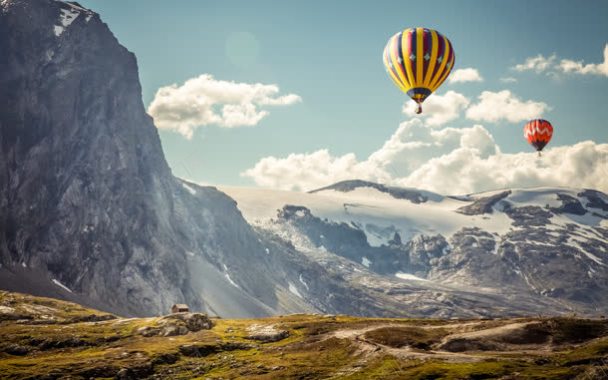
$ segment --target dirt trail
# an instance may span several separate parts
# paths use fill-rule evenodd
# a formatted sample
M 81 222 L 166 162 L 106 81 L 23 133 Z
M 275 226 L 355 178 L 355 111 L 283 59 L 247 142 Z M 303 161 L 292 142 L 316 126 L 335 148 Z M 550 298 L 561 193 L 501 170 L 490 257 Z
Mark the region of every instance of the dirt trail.
M 493 326 L 470 331 L 469 329 L 488 324 L 487 321 L 476 321 L 460 324 L 432 325 L 409 325 L 397 323 L 378 324 L 357 329 L 343 329 L 328 334 L 327 338 L 350 339 L 358 348 L 358 353 L 362 356 L 360 361 L 366 361 L 373 356 L 387 354 L 404 359 L 437 359 L 455 362 L 473 362 L 484 361 L 491 357 L 500 357 L 505 352 L 493 352 L 489 351 L 479 352 L 454 352 L 439 350 L 422 350 L 407 346 L 399 348 L 392 347 L 368 340 L 364 337 L 367 332 L 383 328 L 407 327 L 411 328 L 432 329 L 444 328 L 453 331 L 444 337 L 438 346 L 452 339 L 481 339 L 511 333 L 523 328 L 533 322 L 523 322 L 509 323 L 499 326 Z M 528 351 L 533 355 L 540 354 L 549 350 L 546 346 L 538 345 L 535 350 Z
M 358 346 L 358 353 L 362 354 L 365 361 L 371 356 L 383 354 L 390 354 L 397 357 L 407 359 L 419 359 L 432 358 L 463 362 L 470 362 L 483 360 L 484 356 L 477 357 L 473 355 L 457 353 L 453 353 L 445 351 L 422 351 L 408 347 L 396 348 L 369 341 L 364 337 L 367 332 L 382 328 L 391 327 L 410 327 L 433 328 L 441 326 L 410 326 L 402 324 L 379 324 L 358 329 L 353 329 L 339 330 L 332 333 L 327 337 L 335 337 L 341 339 L 348 339 Z

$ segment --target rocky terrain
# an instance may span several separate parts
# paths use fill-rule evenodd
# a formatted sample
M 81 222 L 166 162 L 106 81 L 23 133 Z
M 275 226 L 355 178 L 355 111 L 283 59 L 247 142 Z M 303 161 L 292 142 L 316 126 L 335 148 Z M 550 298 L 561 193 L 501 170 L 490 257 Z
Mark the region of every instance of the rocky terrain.
M 176 314 L 160 318 L 122 318 L 67 302 L 0 291 L 0 372 L 4 379 L 87 379 L 92 378 L 143 379 L 314 379 L 558 379 L 608 379 L 608 322 L 604 319 L 581 319 L 572 317 L 544 318 L 444 320 L 436 319 L 370 319 L 338 315 L 290 315 L 250 320 L 209 319 L 203 314 Z M 167 334 L 146 334 L 147 329 L 169 324 L 185 328 L 176 328 Z M 206 323 L 180 324 L 185 320 L 195 319 Z
M 289 313 L 324 313 L 387 317 L 495 317 L 572 314 L 596 317 L 608 313 L 608 196 L 588 189 L 515 189 L 456 197 L 359 181 L 346 181 L 306 194 L 257 189 L 200 186 L 173 176 L 164 158 L 158 133 L 142 102 L 136 57 L 118 42 L 100 16 L 74 2 L 47 0 L 0 0 L 0 242 L 0 288 L 68 300 L 124 316 L 155 316 L 165 314 L 173 303 L 187 303 L 192 310 L 223 317 L 258 317 Z M 161 322 L 149 332 L 166 334 Z
M 0 288 L 60 297 L 126 315 L 156 315 L 166 312 L 173 303 L 185 302 L 195 309 L 226 316 L 260 316 L 278 312 L 315 310 L 313 306 L 290 292 L 285 277 L 305 266 L 310 274 L 322 271 L 286 248 L 280 255 L 267 255 L 268 247 L 242 217 L 233 200 L 214 188 L 198 186 L 173 177 L 164 157 L 156 128 L 144 109 L 135 56 L 120 44 L 97 14 L 75 3 L 51 0 L 1 0 L 0 5 L 0 215 Z M 357 297 L 344 291 L 344 303 Z M 335 284 L 335 280 L 321 280 L 319 286 Z
M 343 182 L 305 194 L 264 189 L 220 188 L 236 200 L 246 219 L 264 233 L 288 241 L 300 252 L 356 286 L 372 292 L 390 308 L 391 301 L 397 300 L 410 314 L 442 317 L 577 313 L 598 316 L 608 313 L 608 196 L 594 190 L 557 188 L 515 189 L 460 196 L 446 196 L 413 189 L 403 189 L 357 180 Z M 306 296 L 307 288 L 295 282 L 298 292 Z

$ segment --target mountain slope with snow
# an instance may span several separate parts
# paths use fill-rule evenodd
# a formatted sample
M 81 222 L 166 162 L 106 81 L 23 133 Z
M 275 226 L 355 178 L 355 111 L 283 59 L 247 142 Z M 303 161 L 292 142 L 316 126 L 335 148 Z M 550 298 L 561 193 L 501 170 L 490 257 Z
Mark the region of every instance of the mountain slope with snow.
M 414 285 L 420 289 L 443 288 L 446 307 L 453 309 L 455 304 L 448 299 L 461 292 L 497 297 L 510 294 L 512 311 L 527 309 L 520 302 L 537 302 L 537 311 L 551 313 L 573 311 L 590 314 L 605 313 L 608 309 L 608 195 L 592 190 L 557 188 L 516 189 L 458 196 L 443 196 L 413 189 L 392 188 L 362 181 L 346 181 L 308 193 L 226 187 L 220 189 L 237 201 L 238 207 L 250 224 L 290 242 L 299 251 L 329 266 L 334 258 L 345 261 L 350 268 L 338 271 L 357 286 L 368 286 L 370 282 L 385 287 L 384 293 L 390 293 L 401 285 Z

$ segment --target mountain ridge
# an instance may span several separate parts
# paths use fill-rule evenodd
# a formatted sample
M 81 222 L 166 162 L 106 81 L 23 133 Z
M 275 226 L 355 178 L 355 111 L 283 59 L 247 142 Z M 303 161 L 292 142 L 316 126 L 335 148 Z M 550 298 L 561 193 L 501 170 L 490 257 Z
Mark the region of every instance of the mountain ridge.
M 608 255 L 608 216 L 604 210 L 608 204 L 608 195 L 588 189 L 546 188 L 501 190 L 458 196 L 438 196 L 433 200 L 417 203 L 394 196 L 381 185 L 363 181 L 346 181 L 320 189 L 310 193 L 228 187 L 219 187 L 238 201 L 238 206 L 250 223 L 293 242 L 297 249 L 314 257 L 320 251 L 343 257 L 353 263 L 355 270 L 368 270 L 390 293 L 395 285 L 387 276 L 426 286 L 437 285 L 477 292 L 481 295 L 488 289 L 495 294 L 509 291 L 537 299 L 539 311 L 551 313 L 577 312 L 596 316 L 606 312 L 604 296 Z M 513 301 L 513 310 L 526 307 Z M 452 299 L 445 308 L 456 308 Z M 416 190 L 409 188 L 408 192 L 416 197 Z
M 255 319 L 218 319 L 195 313 L 181 313 L 151 318 L 123 318 L 62 301 L 0 291 L 0 374 L 13 379 L 47 378 L 90 378 L 149 379 L 185 377 L 265 379 L 284 378 L 331 378 L 368 379 L 404 378 L 421 380 L 430 378 L 487 379 L 526 378 L 544 379 L 567 378 L 604 378 L 608 345 L 608 321 L 604 319 L 530 317 L 513 319 L 472 319 L 462 320 L 365 318 L 341 315 L 296 314 Z
M 3 0 L 0 4 L 0 50 L 6 52 L 0 58 L 0 288 L 60 297 L 127 316 L 163 315 L 173 303 L 188 303 L 192 309 L 226 317 L 246 317 L 305 312 L 393 317 L 406 316 L 450 318 L 530 315 L 540 312 L 559 315 L 576 311 L 587 316 L 605 312 L 606 299 L 607 227 L 608 201 L 605 194 L 591 190 L 563 190 L 560 197 L 550 192 L 515 190 L 503 197 L 443 197 L 430 192 L 376 185 L 372 188 L 341 184 L 348 192 L 326 189 L 311 193 L 292 193 L 269 190 L 202 186 L 174 177 L 165 159 L 156 127 L 143 106 L 136 57 L 119 43 L 98 15 L 73 3 L 50 0 Z M 479 202 L 462 213 L 456 209 Z

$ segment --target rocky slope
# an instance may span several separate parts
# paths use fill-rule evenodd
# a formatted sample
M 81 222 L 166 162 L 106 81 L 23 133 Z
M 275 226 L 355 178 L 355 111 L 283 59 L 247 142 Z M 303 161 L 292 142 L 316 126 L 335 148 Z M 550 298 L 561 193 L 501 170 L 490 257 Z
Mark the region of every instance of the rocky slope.
M 295 312 L 341 313 L 372 316 L 410 316 L 461 317 L 577 313 L 596 315 L 606 312 L 607 197 L 590 190 L 519 190 L 450 198 L 436 194 L 357 181 L 343 182 L 309 194 L 221 188 L 236 200 L 213 187 L 202 187 L 174 177 L 167 165 L 153 120 L 144 112 L 135 56 L 119 44 L 99 15 L 73 2 L 49 0 L 0 0 L 0 241 L 0 288 L 63 298 L 126 316 L 147 316 L 165 313 L 173 303 L 187 303 L 194 310 L 225 317 L 249 317 Z
M 396 299 L 408 309 L 443 317 L 470 315 L 494 315 L 499 310 L 505 313 L 552 313 L 575 312 L 591 315 L 599 315 L 608 313 L 608 196 L 597 191 L 580 189 L 518 189 L 454 197 L 448 197 L 412 189 L 399 189 L 362 181 L 347 181 L 306 194 L 259 189 L 221 188 L 235 199 L 248 221 L 262 230 L 292 243 L 296 249 L 359 286 L 379 290 L 377 297 Z
M 376 315 L 408 313 L 398 310 L 397 301 L 378 299 L 365 288 L 359 289 L 299 252 L 280 238 L 259 233 L 245 221 L 233 200 L 215 188 L 198 186 L 173 177 L 164 158 L 156 128 L 143 106 L 135 56 L 122 46 L 96 13 L 81 7 L 78 3 L 50 0 L 2 0 L 0 6 L 0 180 L 0 288 L 68 299 L 123 315 L 155 315 L 165 313 L 173 303 L 188 303 L 192 309 L 226 317 L 258 316 L 289 312 L 318 311 Z M 304 284 L 307 288 L 306 296 L 297 290 Z
M 266 265 L 268 256 L 260 240 L 235 207 L 235 202 L 214 188 L 196 186 L 174 178 L 164 158 L 156 128 L 143 106 L 135 56 L 121 46 L 97 14 L 74 3 L 50 0 L 3 0 L 0 5 L 0 178 L 0 285 L 6 289 L 21 290 L 73 299 L 127 315 L 147 315 L 165 312 L 174 302 L 187 302 L 192 308 L 227 315 L 263 315 L 284 310 L 310 310 L 309 305 L 290 293 L 280 271 L 268 276 Z M 282 297 L 274 289 L 284 289 Z M 249 267 L 250 261 L 262 264 Z M 287 253 L 282 260 L 290 260 Z
M 605 379 L 608 372 L 608 321 L 600 319 L 555 318 L 484 319 L 462 320 L 371 319 L 328 315 L 296 315 L 248 320 L 207 319 L 202 314 L 177 314 L 160 318 L 124 319 L 57 300 L 0 292 L 0 372 L 3 377 L 14 379 L 105 378 L 132 379 L 200 378 L 211 379 L 412 379 Z M 148 334 L 162 325 L 164 334 Z M 195 319 L 208 322 L 196 324 L 184 322 Z

